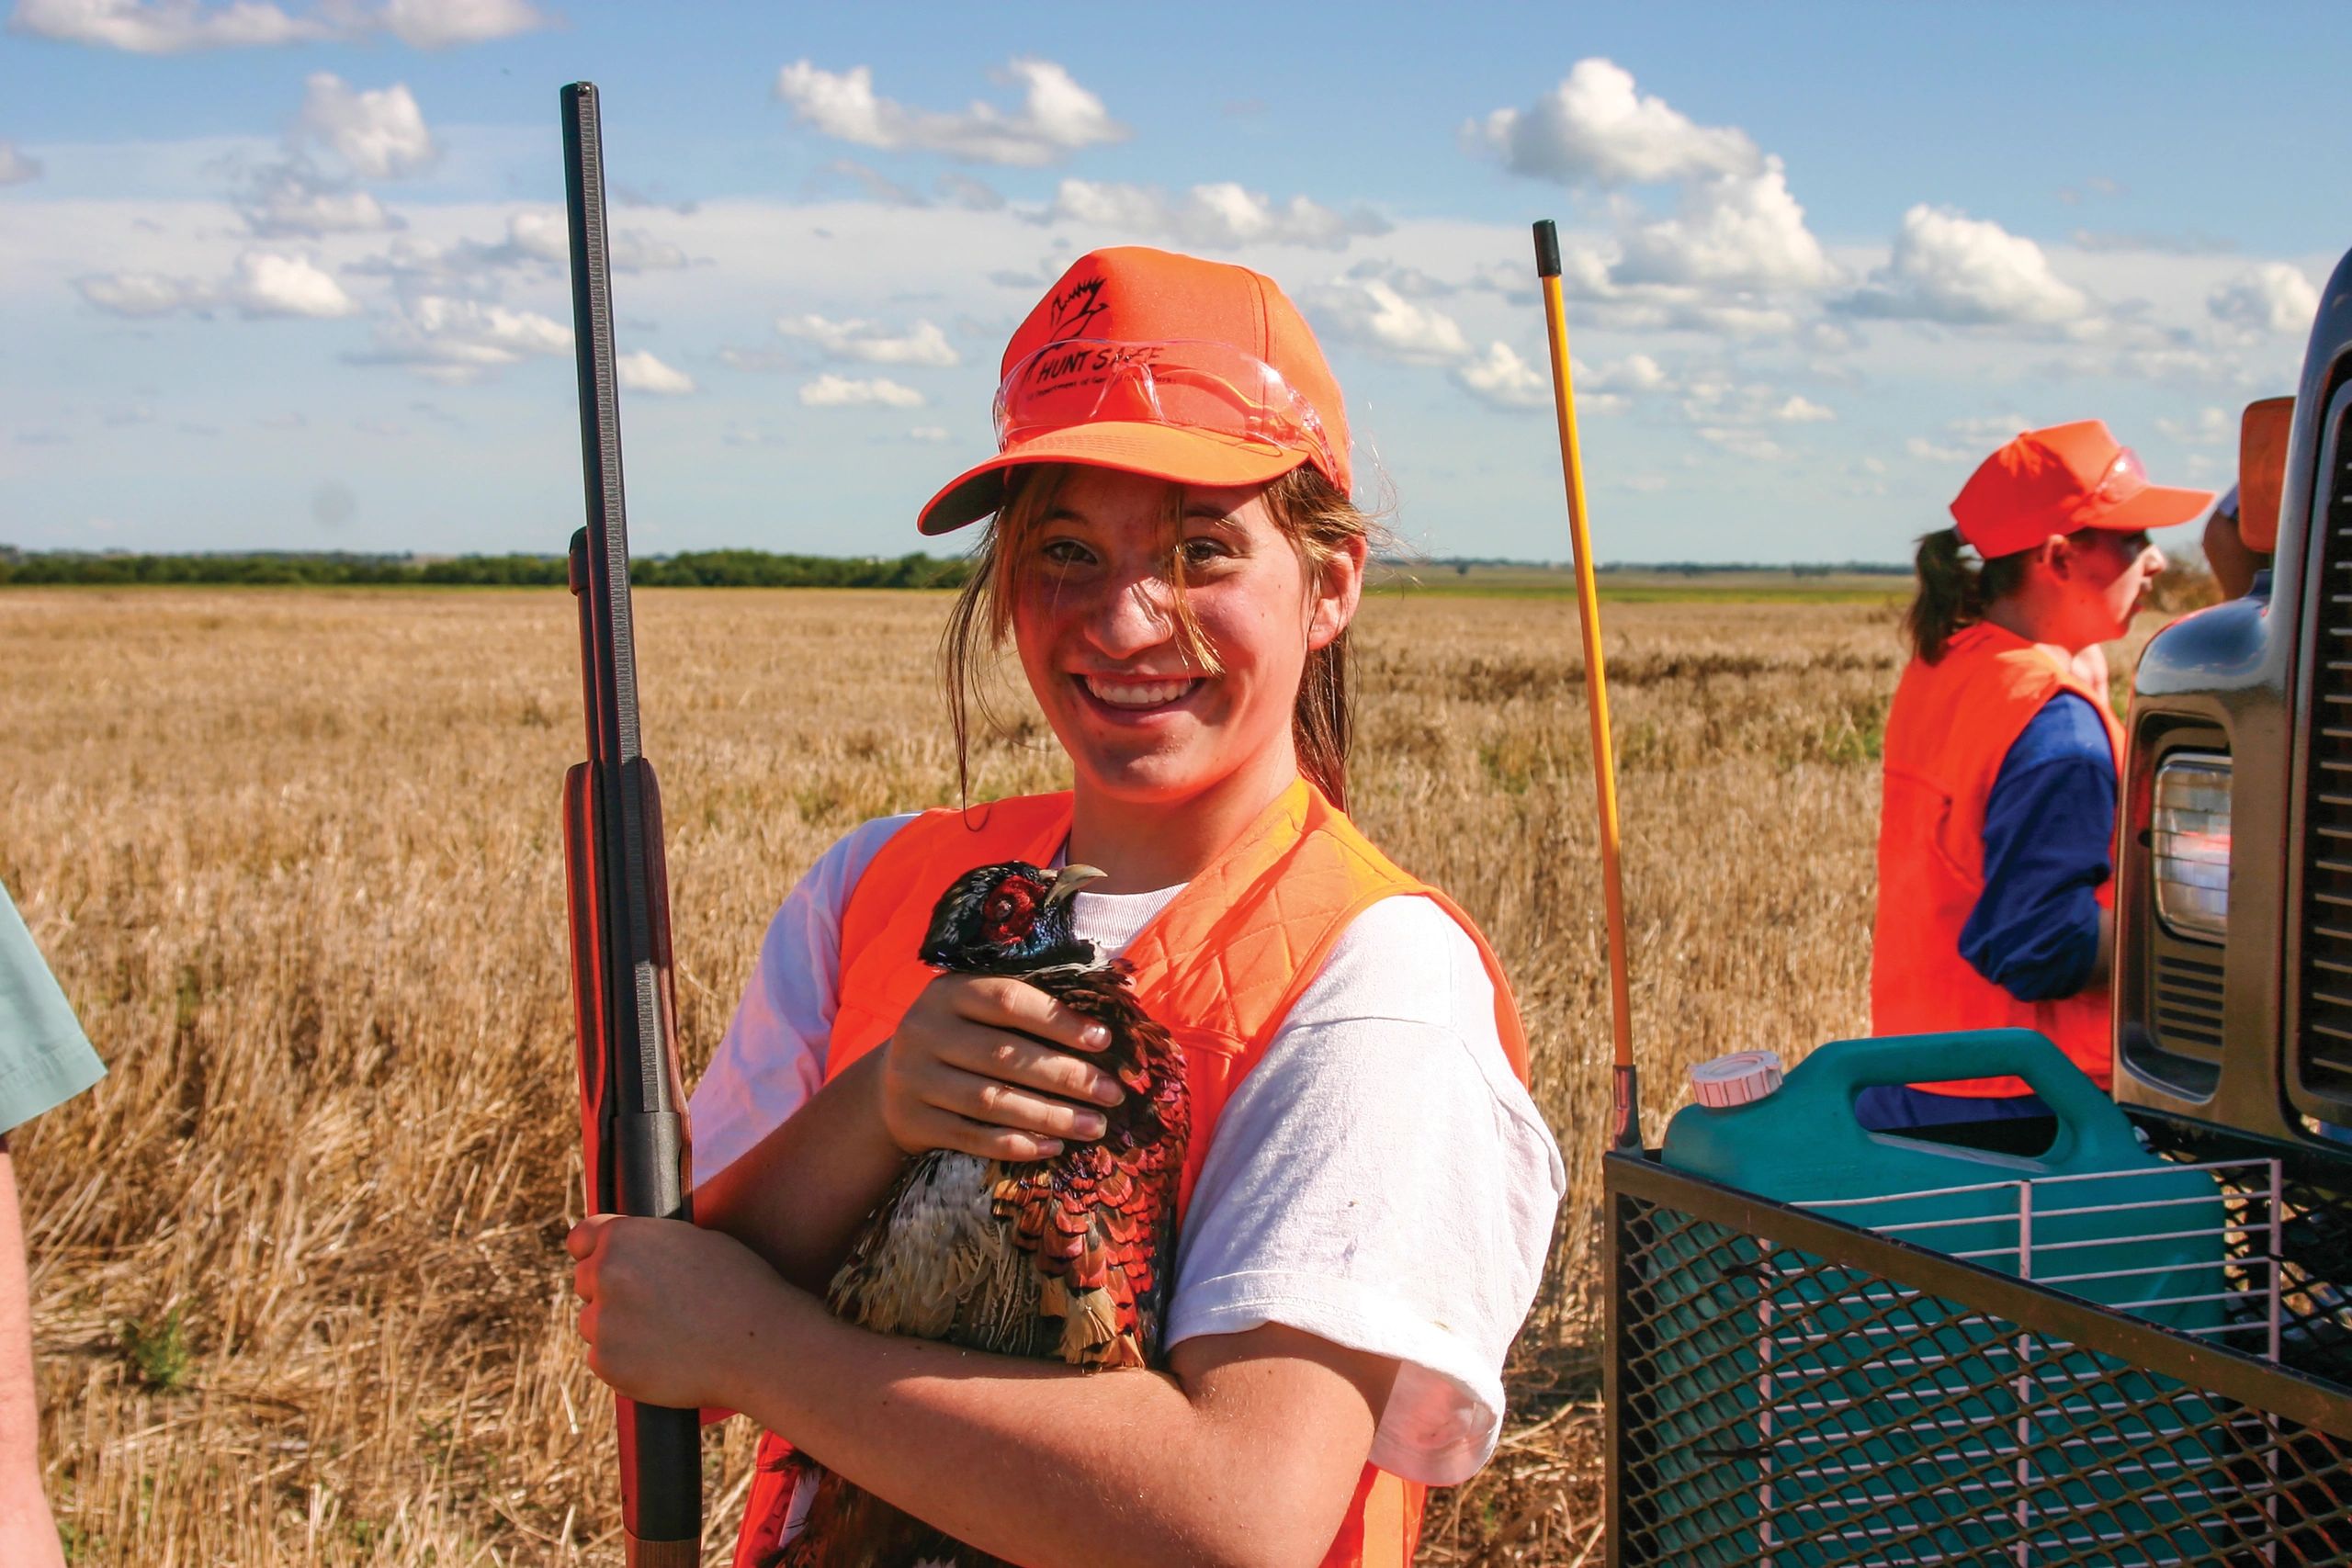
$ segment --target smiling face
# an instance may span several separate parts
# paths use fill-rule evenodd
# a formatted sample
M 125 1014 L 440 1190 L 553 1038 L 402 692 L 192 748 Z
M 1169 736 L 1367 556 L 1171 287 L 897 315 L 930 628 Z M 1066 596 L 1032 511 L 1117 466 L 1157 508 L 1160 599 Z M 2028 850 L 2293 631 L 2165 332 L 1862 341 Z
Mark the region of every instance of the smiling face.
M 1308 653 L 1339 637 L 1354 608 L 1363 564 L 1360 547 L 1311 572 L 1269 509 L 1263 488 L 1182 487 L 1107 468 L 1074 468 L 1062 476 L 1049 503 L 1012 546 L 1010 623 L 1024 671 L 1048 722 L 1073 761 L 1080 794 L 1126 806 L 1176 807 L 1214 795 L 1271 799 L 1297 773 L 1292 719 Z

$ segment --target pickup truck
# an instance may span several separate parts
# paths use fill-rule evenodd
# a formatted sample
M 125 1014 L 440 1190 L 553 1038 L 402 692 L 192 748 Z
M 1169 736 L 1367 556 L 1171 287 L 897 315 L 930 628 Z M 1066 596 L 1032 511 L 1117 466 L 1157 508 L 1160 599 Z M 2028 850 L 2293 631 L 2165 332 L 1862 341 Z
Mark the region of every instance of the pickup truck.
M 2342 1564 L 2352 1561 L 2352 254 L 2324 289 L 2296 395 L 2252 404 L 2242 425 L 2239 531 L 2271 563 L 2245 595 L 2186 615 L 2156 635 L 2139 660 L 2128 715 L 2117 857 L 2114 1099 L 2147 1149 L 2211 1179 L 2191 1204 L 2218 1259 L 2199 1332 L 2163 1325 L 2080 1264 L 2031 1269 L 2035 1219 L 2093 1213 L 2097 1179 L 1987 1180 L 2017 1190 L 2014 1240 L 1979 1252 L 1841 1221 L 1836 1205 L 1784 1203 L 1675 1168 L 1640 1147 L 1607 1156 L 1604 1213 L 1607 1561 L 1615 1568 L 1894 1564 Z M 2114 1201 L 2103 1213 L 2108 1235 L 2174 1226 L 2160 1203 Z
M 2117 902 L 2116 1040 L 2120 1101 L 2289 1141 L 2352 1150 L 2352 273 L 2339 265 L 2318 316 L 2297 395 L 2251 404 L 2241 427 L 2240 533 L 2250 547 L 2272 558 L 2246 595 L 2183 617 L 2151 640 L 2138 667 L 2129 721 Z

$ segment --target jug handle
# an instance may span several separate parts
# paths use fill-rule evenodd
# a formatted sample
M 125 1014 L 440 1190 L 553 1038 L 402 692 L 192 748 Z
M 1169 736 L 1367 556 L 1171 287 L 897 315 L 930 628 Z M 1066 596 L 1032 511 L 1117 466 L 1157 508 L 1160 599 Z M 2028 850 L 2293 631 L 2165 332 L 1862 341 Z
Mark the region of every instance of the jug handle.
M 2026 1029 L 1997 1029 L 1838 1041 L 1809 1055 L 1797 1069 L 1849 1102 L 1865 1088 L 1981 1077 L 2011 1077 L 2021 1078 L 2050 1109 L 2062 1132 L 2103 1143 L 2109 1141 L 2119 1123 L 2129 1129 L 2113 1101 L 2042 1033 Z M 1942 1060 L 1933 1079 L 1920 1077 L 1920 1048 L 1932 1043 Z

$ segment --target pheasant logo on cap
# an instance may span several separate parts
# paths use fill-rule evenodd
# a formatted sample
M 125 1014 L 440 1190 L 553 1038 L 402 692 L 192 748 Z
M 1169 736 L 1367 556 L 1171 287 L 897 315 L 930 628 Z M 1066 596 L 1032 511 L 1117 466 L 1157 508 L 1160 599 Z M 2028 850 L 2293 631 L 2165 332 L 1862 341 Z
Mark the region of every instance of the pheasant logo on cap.
M 1108 311 L 1110 306 L 1102 297 L 1105 281 L 1100 274 L 1073 283 L 1055 295 L 1052 303 L 1052 341 L 1093 336 L 1089 328 L 1096 317 Z

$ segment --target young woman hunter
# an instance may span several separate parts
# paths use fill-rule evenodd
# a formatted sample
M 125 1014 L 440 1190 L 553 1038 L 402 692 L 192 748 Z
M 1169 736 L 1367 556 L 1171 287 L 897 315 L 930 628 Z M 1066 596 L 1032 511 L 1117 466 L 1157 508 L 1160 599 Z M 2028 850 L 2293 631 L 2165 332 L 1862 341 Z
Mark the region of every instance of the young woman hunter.
M 1885 738 L 1871 989 L 1873 1034 L 2020 1026 L 2042 1032 L 2102 1089 L 2109 1087 L 2112 852 L 2123 734 L 2109 705 L 2104 644 L 2124 637 L 2165 561 L 2150 531 L 2186 523 L 2212 504 L 2211 492 L 2152 485 L 2137 455 L 2095 419 L 2022 433 L 1984 459 L 1950 506 L 1956 525 L 1917 541 L 1918 589 L 1906 621 L 1913 651 L 1891 705 Z M 1998 1078 L 1867 1089 L 1856 1107 L 1868 1124 L 2038 1153 L 2049 1144 L 2047 1108 L 2017 1078 Z
M 1526 1051 L 1509 988 L 1482 936 L 1453 903 L 1391 863 L 1343 815 L 1350 728 L 1347 636 L 1367 563 L 1367 519 L 1350 503 L 1349 434 L 1340 390 L 1306 324 L 1271 280 L 1238 266 L 1128 247 L 1081 257 L 1022 323 L 1003 355 L 996 455 L 956 478 L 922 511 L 926 536 L 991 519 L 949 633 L 952 671 L 1008 639 L 1072 770 L 1069 792 L 866 822 L 825 852 L 782 904 L 730 1031 L 693 1098 L 701 1227 L 599 1216 L 570 1238 L 594 1370 L 642 1402 L 744 1411 L 768 1429 L 737 1562 L 834 1561 L 807 1546 L 812 1469 L 782 1460 L 787 1449 L 966 1547 L 952 1560 L 1033 1564 L 1404 1564 L 1413 1554 L 1424 1488 L 1468 1479 L 1493 1451 L 1502 1416 L 1501 1363 L 1536 1290 L 1565 1172 L 1524 1087 Z M 979 1157 L 1005 1204 L 1040 1161 L 1096 1147 L 1138 1077 L 1098 1071 L 1110 1038 L 1101 1021 L 1007 973 L 950 973 L 925 924 L 950 885 L 978 866 L 1024 862 L 1102 874 L 1067 899 L 1073 938 L 1131 966 L 1134 999 L 1179 1049 L 1191 1135 L 1170 1183 L 1180 1224 L 1166 1300 L 1151 1368 L 1094 1370 L 874 1332 L 832 1316 L 824 1297 L 860 1229 L 903 1174 L 943 1149 Z

